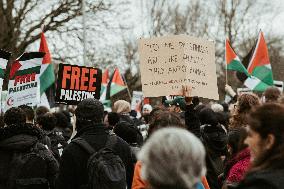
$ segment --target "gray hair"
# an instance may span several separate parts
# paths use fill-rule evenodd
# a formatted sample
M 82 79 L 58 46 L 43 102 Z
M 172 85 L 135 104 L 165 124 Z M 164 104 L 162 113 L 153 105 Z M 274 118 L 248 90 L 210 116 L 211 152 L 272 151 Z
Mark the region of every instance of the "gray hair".
M 205 150 L 203 145 L 199 139 L 191 133 L 184 129 L 176 128 L 163 128 L 153 133 L 153 134 L 142 148 L 138 155 L 138 159 L 142 161 L 142 168 L 141 172 L 142 178 L 146 180 L 154 188 L 180 188 L 189 189 L 194 188 L 197 183 L 201 181 L 201 177 L 205 175 L 206 171 L 205 164 Z

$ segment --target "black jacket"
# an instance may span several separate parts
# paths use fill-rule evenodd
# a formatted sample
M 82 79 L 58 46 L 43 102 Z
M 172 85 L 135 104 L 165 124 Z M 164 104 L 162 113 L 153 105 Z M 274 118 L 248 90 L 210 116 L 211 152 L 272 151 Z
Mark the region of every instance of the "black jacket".
M 53 157 L 51 153 L 44 145 L 39 142 L 42 138 L 43 134 L 42 131 L 34 126 L 27 124 L 23 125 L 11 125 L 0 129 L 0 189 L 7 184 L 10 173 L 9 171 L 18 169 L 10 162 L 20 154 L 30 153 L 31 149 L 35 149 L 46 162 L 46 170 L 45 168 L 46 173 L 43 173 L 43 166 L 36 164 L 31 165 L 32 167 L 26 169 L 30 169 L 26 174 L 24 170 L 19 171 L 25 174 L 26 177 L 27 178 L 31 178 L 28 176 L 32 175 L 35 177 L 43 178 L 47 179 L 51 188 L 54 188 L 54 184 L 56 176 L 58 172 L 58 164 L 54 157 Z M 47 174 L 45 175 L 37 175 L 39 174 Z
M 280 170 L 269 170 L 259 171 L 252 173 L 247 174 L 247 175 L 244 179 L 236 188 L 237 189 L 283 189 L 284 187 L 284 170 L 282 169 L 278 169 Z
M 56 184 L 56 189 L 79 189 L 81 185 L 85 185 L 88 183 L 87 168 L 87 162 L 89 155 L 86 151 L 76 144 L 71 142 L 64 150 L 61 159 L 59 175 Z M 105 146 L 107 140 L 108 134 L 104 125 L 91 125 L 83 128 L 79 131 L 74 138 L 80 137 L 84 139 L 97 151 Z M 134 165 L 129 145 L 125 141 L 118 137 L 117 143 L 114 147 L 114 151 L 121 158 L 125 165 L 127 177 L 127 182 L 128 188 L 131 188 L 133 173 L 134 169 Z
M 201 124 L 195 109 L 194 108 L 196 107 L 192 104 L 188 105 L 186 105 L 186 110 L 184 114 L 185 124 L 187 127 L 187 129 L 199 138 L 200 138 L 200 128 Z

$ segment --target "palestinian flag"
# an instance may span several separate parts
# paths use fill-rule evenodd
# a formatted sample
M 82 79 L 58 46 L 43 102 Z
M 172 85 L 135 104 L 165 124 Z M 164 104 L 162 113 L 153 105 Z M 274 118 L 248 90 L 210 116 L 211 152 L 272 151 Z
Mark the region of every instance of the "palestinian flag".
M 227 70 L 231 70 L 241 72 L 247 75 L 249 75 L 246 69 L 243 65 L 238 57 L 232 48 L 230 44 L 228 38 L 226 41 L 226 68 Z
M 116 68 L 113 74 L 112 78 L 110 82 L 111 86 L 110 84 L 110 96 L 112 96 L 118 93 L 127 88 L 127 87 L 122 77 L 119 72 L 118 68 Z
M 245 81 L 245 85 L 251 89 L 257 91 L 264 91 L 267 87 L 272 86 L 273 86 L 273 76 L 270 62 L 268 53 L 268 49 L 263 35 L 263 32 L 260 32 L 259 35 L 255 50 L 253 54 L 247 69 L 250 75 L 255 76 L 250 78 L 249 78 Z
M 3 82 L 4 77 L 6 68 L 7 66 L 7 64 L 11 56 L 11 53 L 5 51 L 0 49 L 0 78 L 2 79 L 2 83 Z M 1 88 L 2 86 L 2 85 L 1 83 Z
M 45 55 L 42 61 L 41 69 L 40 82 L 40 89 L 41 101 L 49 102 L 50 103 L 40 104 L 47 106 L 47 107 L 51 105 L 52 107 L 55 103 L 55 77 L 53 64 L 51 62 L 51 57 L 46 40 L 46 39 L 43 32 L 41 34 L 41 40 L 40 45 L 39 52 L 43 52 L 46 54 Z
M 39 76 L 41 68 L 42 60 L 45 54 L 41 52 L 31 52 L 29 53 L 25 53 L 13 62 L 10 72 L 9 77 L 8 90 L 6 109 L 13 107 L 19 106 L 25 104 L 32 105 L 36 105 L 40 100 L 40 83 Z

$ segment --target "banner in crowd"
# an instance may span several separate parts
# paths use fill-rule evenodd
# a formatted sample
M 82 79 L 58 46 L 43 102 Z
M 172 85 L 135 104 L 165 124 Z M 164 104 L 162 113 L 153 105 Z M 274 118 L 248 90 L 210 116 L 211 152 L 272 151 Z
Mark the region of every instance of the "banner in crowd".
M 11 53 L 5 51 L 0 49 L 0 100 L 1 98 L 1 94 L 3 83 L 4 78 L 5 74 L 5 69 L 6 71 L 7 64 L 11 56 Z
M 180 94 L 183 85 L 190 85 L 192 88 L 192 95 L 217 100 L 219 99 L 217 84 L 217 80 L 215 60 L 215 51 L 214 42 L 203 39 L 185 36 L 186 35 L 180 35 L 178 36 L 173 36 L 144 39 L 139 39 L 139 52 L 142 89 L 145 97 L 154 97 Z
M 137 110 L 135 111 L 140 112 L 141 110 L 141 106 L 143 98 L 143 92 L 139 91 L 133 91 L 133 93 L 131 103 L 131 110 Z
M 37 105 L 40 101 L 40 82 L 39 78 L 42 61 L 43 57 L 44 57 L 45 53 L 39 52 L 28 52 L 30 53 L 25 53 L 18 58 L 13 63 L 11 67 L 9 78 L 8 88 L 8 92 L 6 100 L 6 104 L 5 109 L 9 109 L 11 107 L 16 107 L 25 104 L 33 106 L 33 105 Z
M 93 98 L 100 99 L 100 94 L 102 78 L 102 72 L 100 69 L 96 68 L 80 66 L 64 64 L 60 64 L 59 67 L 57 84 L 56 97 L 56 103 L 62 103 L 70 105 L 75 105 L 87 98 Z

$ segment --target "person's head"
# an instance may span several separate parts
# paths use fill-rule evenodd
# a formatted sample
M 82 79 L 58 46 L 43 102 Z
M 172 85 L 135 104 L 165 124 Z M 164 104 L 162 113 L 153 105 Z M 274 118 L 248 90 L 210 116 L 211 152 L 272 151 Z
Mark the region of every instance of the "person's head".
M 135 110 L 131 110 L 129 114 L 131 117 L 136 118 L 137 118 L 137 111 Z
M 237 104 L 235 105 L 236 113 L 249 113 L 253 107 L 260 105 L 260 100 L 258 96 L 254 94 L 251 94 L 245 93 L 243 94 L 238 97 Z
M 46 131 L 50 131 L 54 129 L 56 124 L 56 118 L 52 113 L 48 112 L 43 115 L 40 115 L 37 119 L 37 126 L 41 128 Z
M 185 128 L 185 125 L 183 124 L 181 119 L 179 115 L 173 112 L 165 111 L 161 111 L 156 113 L 158 114 L 154 117 L 153 118 L 150 123 L 148 133 L 149 136 L 155 131 L 161 128 L 173 126 Z
M 169 111 L 178 113 L 182 111 L 185 111 L 186 107 L 186 103 L 184 97 L 178 96 L 179 97 L 175 97 L 173 100 L 169 100 L 165 102 L 169 104 Z
M 224 112 L 224 109 L 222 105 L 217 103 L 215 103 L 211 105 L 211 109 L 215 112 L 217 113 L 218 112 Z
M 210 108 L 203 108 L 198 115 L 201 125 L 208 124 L 214 126 L 218 125 L 218 120 L 215 112 Z
M 47 107 L 43 106 L 40 106 L 36 108 L 35 113 L 36 117 L 37 117 L 46 113 L 50 111 L 49 110 Z
M 247 116 L 253 108 L 260 105 L 260 101 L 258 97 L 254 94 L 248 94 L 244 93 L 238 97 L 237 103 L 235 104 L 232 112 L 232 116 L 230 120 L 229 128 L 232 128 L 243 127 L 247 125 Z
M 228 133 L 228 143 L 227 145 L 229 154 L 231 155 L 235 155 L 236 154 L 248 146 L 244 143 L 244 141 L 247 136 L 247 132 L 245 128 L 244 127 L 240 127 L 240 128 L 231 129 Z
M 142 115 L 144 116 L 145 115 L 149 115 L 151 112 L 153 108 L 152 107 L 150 104 L 145 104 L 142 109 Z
M 252 163 L 252 170 L 257 170 L 269 168 L 279 169 L 284 167 L 283 161 L 284 161 L 284 114 L 284 107 L 280 105 L 267 103 L 259 107 L 254 110 L 249 114 L 248 125 L 248 136 L 244 142 L 248 145 L 251 151 Z
M 25 112 L 26 118 L 26 123 L 33 123 L 34 121 L 35 113 L 32 107 L 26 105 L 22 105 L 18 107 L 23 110 Z
M 95 124 L 99 124 L 103 123 L 104 110 L 104 106 L 103 105 L 100 101 L 96 99 L 88 98 L 89 99 L 85 99 L 79 103 L 75 111 L 76 119 L 76 129 L 78 130 L 85 126 L 93 125 Z
M 4 123 L 8 126 L 13 124 L 18 125 L 26 123 L 26 117 L 25 112 L 21 109 L 17 107 L 13 107 L 9 109 L 5 112 L 4 117 Z
M 194 188 L 196 184 L 201 181 L 202 176 L 204 176 L 206 171 L 205 160 L 205 151 L 203 146 L 199 139 L 185 129 L 177 128 L 163 128 L 153 134 L 142 148 L 138 155 L 138 159 L 142 161 L 142 167 L 141 172 L 142 178 L 146 180 L 152 189 L 167 189 L 171 188 L 188 189 Z
M 137 132 L 133 126 L 129 123 L 124 121 L 122 122 L 117 123 L 113 130 L 114 133 L 125 141 L 129 144 L 132 144 L 137 143 Z
M 108 126 L 113 128 L 120 120 L 120 118 L 119 114 L 118 114 L 114 112 L 109 112 L 107 116 L 107 118 Z M 106 119 L 105 120 L 106 122 Z
M 64 129 L 68 127 L 70 123 L 69 123 L 68 119 L 65 114 L 60 111 L 61 112 L 56 112 L 52 115 L 54 115 L 56 119 L 56 124 L 54 125 L 58 128 Z
M 277 102 L 279 98 L 281 95 L 281 91 L 276 87 L 271 87 L 267 88 L 264 92 L 265 101 L 266 103 Z
M 113 112 L 115 112 L 119 114 L 123 114 L 128 113 L 132 110 L 131 109 L 130 103 L 124 100 L 119 100 L 115 102 L 113 108 Z

